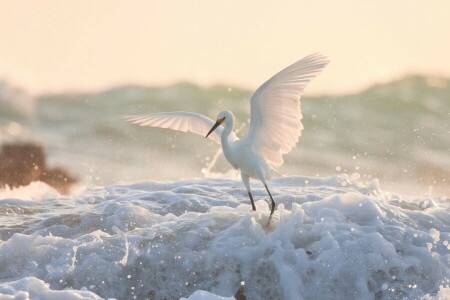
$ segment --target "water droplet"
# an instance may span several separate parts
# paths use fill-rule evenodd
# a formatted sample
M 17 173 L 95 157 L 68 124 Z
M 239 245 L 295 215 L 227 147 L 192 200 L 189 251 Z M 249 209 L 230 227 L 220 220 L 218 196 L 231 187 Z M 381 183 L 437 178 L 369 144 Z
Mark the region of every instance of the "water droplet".
M 351 175 L 351 179 L 354 180 L 358 180 L 360 178 L 360 174 L 358 173 L 352 173 Z

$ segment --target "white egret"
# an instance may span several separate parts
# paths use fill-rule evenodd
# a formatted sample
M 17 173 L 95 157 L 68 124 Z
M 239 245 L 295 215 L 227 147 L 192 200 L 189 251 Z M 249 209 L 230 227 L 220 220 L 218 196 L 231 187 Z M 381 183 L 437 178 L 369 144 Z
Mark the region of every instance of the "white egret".
M 234 123 L 234 117 L 231 111 L 223 111 L 218 114 L 215 122 L 207 117 L 197 113 L 180 111 L 176 112 L 163 112 L 140 115 L 134 115 L 124 116 L 125 120 L 144 126 L 168 128 L 185 132 L 191 132 L 208 137 L 221 145 L 226 159 L 234 168 L 240 170 L 242 180 L 247 190 L 254 212 L 256 209 L 250 187 L 249 179 L 253 178 L 261 181 L 267 191 L 271 201 L 271 217 L 275 209 L 275 202 L 266 183 L 271 177 L 271 168 L 280 166 L 283 162 L 282 155 L 290 152 L 297 142 L 303 128 L 301 121 L 302 116 L 300 105 L 300 98 L 307 84 L 322 71 L 329 61 L 323 56 L 319 54 L 312 54 L 300 60 L 279 72 L 259 87 L 251 97 L 251 119 L 248 133 L 245 138 L 239 139 L 233 131 Z M 219 126 L 224 123 L 224 127 Z

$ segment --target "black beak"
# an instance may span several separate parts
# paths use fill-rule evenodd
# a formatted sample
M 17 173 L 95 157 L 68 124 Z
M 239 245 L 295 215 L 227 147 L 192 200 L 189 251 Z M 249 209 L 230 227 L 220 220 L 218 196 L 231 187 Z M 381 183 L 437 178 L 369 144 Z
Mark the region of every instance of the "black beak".
M 218 120 L 217 120 L 213 127 L 211 129 L 205 137 L 206 138 L 221 124 L 223 120 L 222 121 Z

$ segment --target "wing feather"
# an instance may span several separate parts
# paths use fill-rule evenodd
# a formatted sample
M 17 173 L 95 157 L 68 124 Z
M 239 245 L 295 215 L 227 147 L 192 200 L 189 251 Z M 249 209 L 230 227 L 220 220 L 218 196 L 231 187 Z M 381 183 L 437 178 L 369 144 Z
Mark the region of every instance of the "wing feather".
M 307 84 L 320 73 L 327 64 L 329 62 L 326 57 L 316 53 L 308 56 L 284 69 L 272 77 L 257 89 L 251 98 L 251 120 L 248 134 L 245 139 L 263 156 L 270 165 L 279 166 L 283 163 L 283 159 L 282 155 L 289 152 L 296 144 L 303 128 L 301 121 L 302 117 L 300 105 L 300 99 Z
M 186 132 L 191 132 L 200 135 L 204 137 L 215 123 L 216 122 L 203 115 L 190 112 L 179 111 L 175 112 L 162 112 L 140 115 L 132 115 L 122 116 L 125 120 L 137 125 L 165 128 Z M 214 132 L 209 135 L 209 138 L 220 144 L 221 136 L 224 127 L 219 126 Z M 231 133 L 229 138 L 232 142 L 238 139 L 234 133 Z

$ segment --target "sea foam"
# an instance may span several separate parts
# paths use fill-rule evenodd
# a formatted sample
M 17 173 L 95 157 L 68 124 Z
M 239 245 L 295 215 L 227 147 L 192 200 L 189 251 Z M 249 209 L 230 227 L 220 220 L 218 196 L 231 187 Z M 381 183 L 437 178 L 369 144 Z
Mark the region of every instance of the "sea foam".
M 242 293 L 249 299 L 417 299 L 424 297 L 442 299 L 449 297 L 450 241 L 450 226 L 449 199 L 423 197 L 409 198 L 383 192 L 376 180 L 365 183 L 343 176 L 321 178 L 296 176 L 273 179 L 269 186 L 278 206 L 271 222 L 267 224 L 270 212 L 265 189 L 257 182 L 252 183 L 257 212 L 252 212 L 245 188 L 240 181 L 217 179 L 190 180 L 171 182 L 144 182 L 88 188 L 77 196 L 62 196 L 42 182 L 14 190 L 0 190 L 1 225 L 0 230 L 0 299 L 87 299 L 109 298 L 124 299 L 226 299 Z

